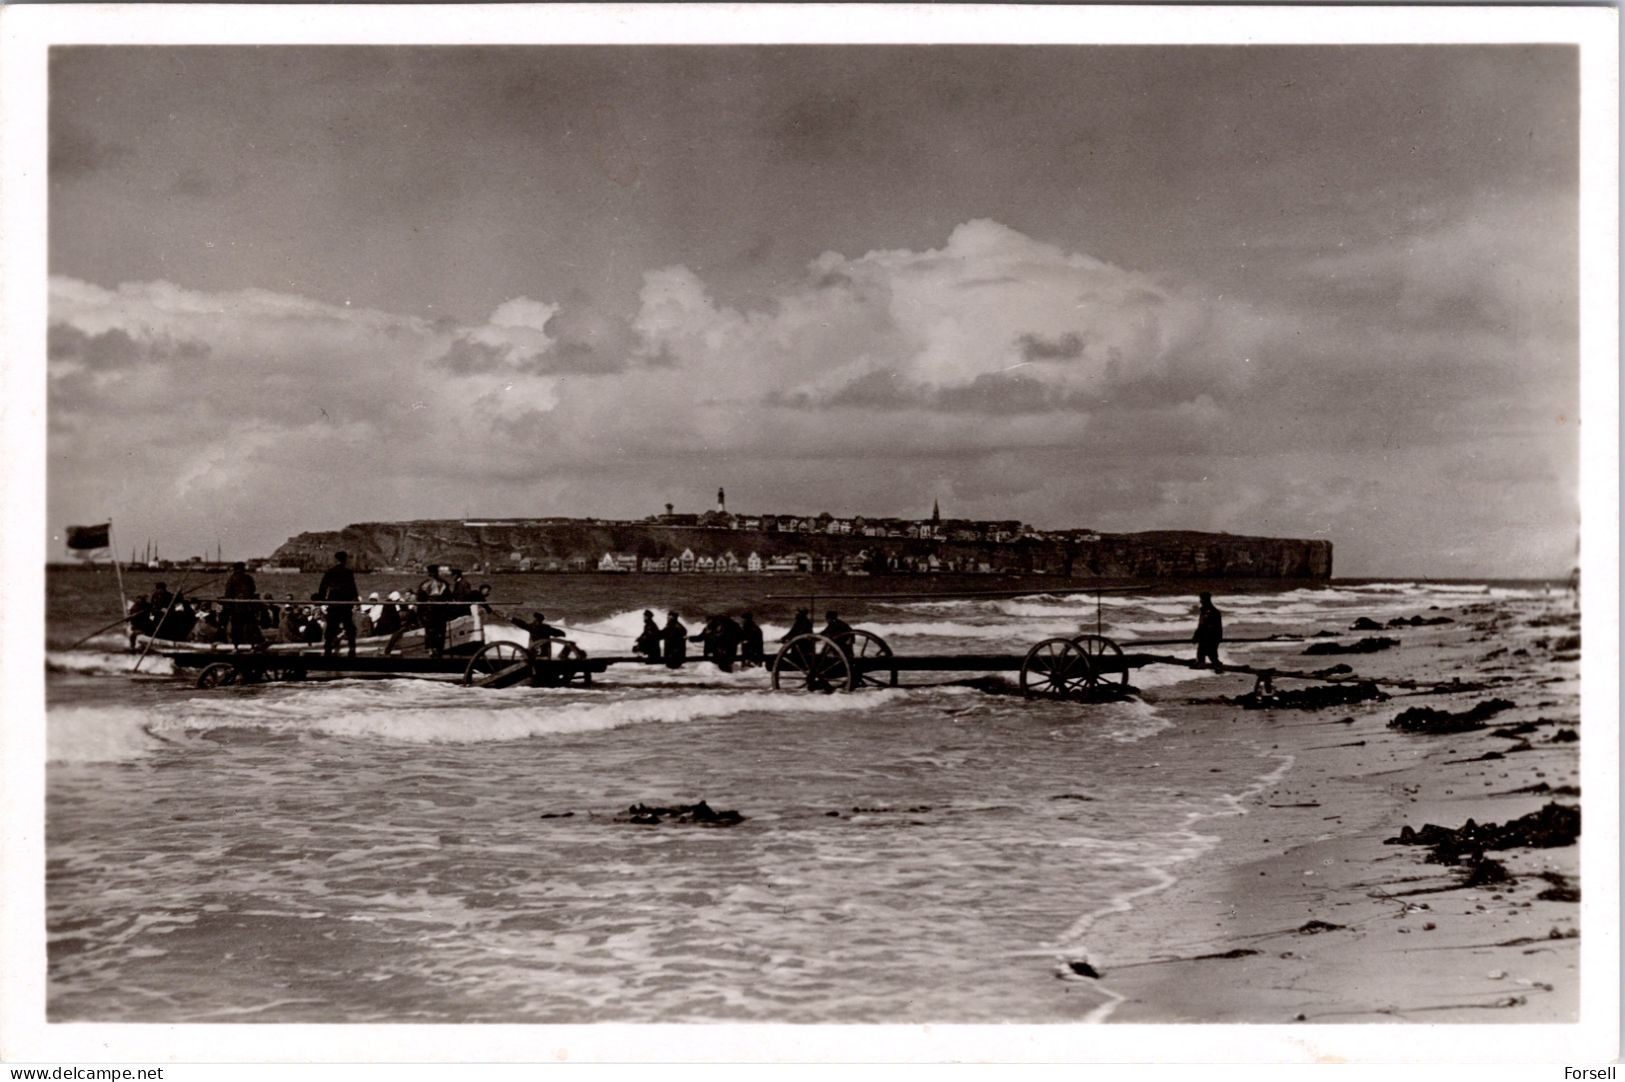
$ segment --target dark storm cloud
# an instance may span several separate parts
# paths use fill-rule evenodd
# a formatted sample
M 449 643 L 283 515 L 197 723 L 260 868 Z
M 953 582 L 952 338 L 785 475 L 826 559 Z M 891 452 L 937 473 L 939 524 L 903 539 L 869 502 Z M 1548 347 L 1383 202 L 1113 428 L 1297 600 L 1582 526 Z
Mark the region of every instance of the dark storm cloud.
M 455 375 L 489 375 L 503 373 L 528 376 L 571 375 L 603 375 L 620 371 L 626 367 L 625 358 L 602 355 L 589 343 L 578 341 L 561 341 L 542 351 L 530 352 L 511 346 L 497 346 L 460 334 L 450 343 L 445 352 L 431 363 Z
M 1074 360 L 1084 354 L 1084 342 L 1082 336 L 1075 332 L 1068 332 L 1051 340 L 1035 334 L 1022 334 L 1017 341 L 1022 355 L 1026 361 Z
M 210 347 L 204 342 L 166 337 L 138 339 L 118 327 L 100 333 L 88 334 L 67 323 L 52 322 L 47 329 L 47 358 L 53 362 L 79 362 L 92 369 L 122 367 L 145 363 L 189 362 L 205 359 L 210 355 Z
M 49 138 L 48 169 L 53 181 L 69 180 L 88 176 L 112 167 L 131 153 L 130 147 L 122 143 L 98 137 L 69 119 L 52 124 Z
M 487 374 L 508 369 L 508 350 L 473 340 L 465 336 L 458 336 L 448 347 L 444 354 L 431 362 L 456 375 Z
M 859 410 L 883 413 L 901 409 L 922 410 L 948 414 L 977 414 L 996 417 L 1064 411 L 1085 412 L 1100 401 L 1097 397 L 1060 389 L 1019 374 L 992 373 L 980 375 L 963 386 L 937 387 L 904 384 L 894 372 L 874 371 L 851 381 L 821 397 L 803 391 L 787 392 L 770 391 L 764 398 L 764 404 L 810 410 Z

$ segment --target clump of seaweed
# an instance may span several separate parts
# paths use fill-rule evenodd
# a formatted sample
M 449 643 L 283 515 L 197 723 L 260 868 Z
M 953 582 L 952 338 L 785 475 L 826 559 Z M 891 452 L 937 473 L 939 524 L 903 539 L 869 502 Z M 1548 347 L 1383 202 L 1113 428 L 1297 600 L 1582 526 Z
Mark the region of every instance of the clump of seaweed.
M 639 825 L 688 824 L 715 827 L 734 826 L 746 818 L 736 810 L 713 810 L 705 800 L 692 805 L 662 806 L 651 806 L 640 803 L 631 806 L 626 813 L 614 817 L 614 822 Z
M 1550 802 L 1537 811 L 1499 825 L 1494 823 L 1478 824 L 1471 819 L 1456 829 L 1428 824 L 1416 831 L 1405 825 L 1398 836 L 1386 840 L 1385 844 L 1416 845 L 1431 848 L 1428 862 L 1455 865 L 1466 859 L 1473 863 L 1481 860 L 1483 851 L 1517 848 L 1551 848 L 1573 845 L 1580 834 L 1580 807 Z
M 1488 719 L 1505 710 L 1513 708 L 1517 705 L 1509 700 L 1497 698 L 1480 702 L 1466 711 L 1454 712 L 1423 706 L 1408 708 L 1390 721 L 1388 727 L 1402 731 L 1429 734 L 1457 733 L 1482 729 Z
M 1294 709 L 1311 710 L 1362 702 L 1386 700 L 1388 696 L 1374 683 L 1366 681 L 1350 681 L 1324 686 L 1313 686 L 1296 689 L 1265 691 L 1256 690 L 1227 700 L 1231 704 L 1247 709 Z
M 1400 640 L 1388 637 L 1365 637 L 1352 644 L 1345 644 L 1329 641 L 1316 642 L 1309 645 L 1303 652 L 1306 655 L 1359 654 L 1375 653 L 1401 645 Z

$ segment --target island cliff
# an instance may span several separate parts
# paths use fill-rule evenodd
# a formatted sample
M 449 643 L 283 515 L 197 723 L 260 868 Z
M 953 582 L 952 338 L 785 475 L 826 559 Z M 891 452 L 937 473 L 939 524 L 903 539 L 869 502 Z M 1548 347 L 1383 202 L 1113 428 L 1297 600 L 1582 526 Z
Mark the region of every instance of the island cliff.
M 352 565 L 364 570 L 413 569 L 435 562 L 485 570 L 624 571 L 735 569 L 764 570 L 907 572 L 936 570 L 1039 573 L 1078 578 L 1237 578 L 1326 580 L 1332 572 L 1332 542 L 1177 531 L 1107 534 L 1085 532 L 1033 533 L 999 542 L 948 537 L 870 536 L 576 519 L 501 521 L 433 520 L 354 524 L 337 531 L 303 532 L 280 546 L 267 563 L 314 570 L 327 566 L 338 548 L 350 552 Z

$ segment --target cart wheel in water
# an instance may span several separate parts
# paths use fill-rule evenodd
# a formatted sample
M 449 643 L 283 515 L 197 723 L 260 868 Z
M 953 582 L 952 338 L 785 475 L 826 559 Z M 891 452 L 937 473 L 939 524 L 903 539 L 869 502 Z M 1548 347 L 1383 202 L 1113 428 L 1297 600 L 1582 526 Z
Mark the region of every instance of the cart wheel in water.
M 827 693 L 853 688 L 853 670 L 845 651 L 831 639 L 817 634 L 805 634 L 785 643 L 772 662 L 772 687 L 776 690 L 806 691 Z
M 195 686 L 200 689 L 208 689 L 224 686 L 231 686 L 238 683 L 239 675 L 235 666 L 226 662 L 214 662 L 205 667 L 197 678 Z
M 1095 679 L 1088 655 L 1076 642 L 1067 638 L 1052 638 L 1039 643 L 1030 650 L 1023 662 L 1020 677 L 1023 694 L 1029 698 L 1073 698 L 1091 687 Z
M 1116 682 L 1124 686 L 1128 684 L 1129 670 L 1124 661 L 1124 650 L 1110 638 L 1094 634 L 1084 634 L 1073 637 L 1072 642 L 1078 646 L 1088 658 L 1091 670 L 1089 686 Z
M 855 628 L 849 646 L 849 653 L 853 662 L 854 687 L 898 687 L 898 671 L 894 666 L 874 667 L 856 664 L 861 661 L 892 658 L 892 651 L 883 638 L 871 632 Z
M 532 652 L 526 647 L 510 641 L 503 640 L 484 644 L 471 658 L 465 670 L 463 681 L 464 685 L 471 685 L 483 679 L 512 669 L 516 666 L 524 665 L 526 679 L 534 670 L 535 659 Z

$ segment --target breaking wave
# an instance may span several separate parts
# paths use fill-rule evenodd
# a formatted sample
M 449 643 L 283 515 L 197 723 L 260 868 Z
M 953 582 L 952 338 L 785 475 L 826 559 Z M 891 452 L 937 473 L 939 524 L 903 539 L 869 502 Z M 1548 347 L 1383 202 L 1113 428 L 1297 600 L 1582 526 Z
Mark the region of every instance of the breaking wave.
M 172 675 L 175 671 L 174 665 L 165 657 L 150 655 L 142 661 L 140 671 L 133 670 L 139 655 L 101 651 L 47 651 L 46 658 L 46 670 L 52 672 L 92 675 Z
M 200 734 L 226 729 L 261 730 L 279 736 L 367 737 L 422 744 L 472 744 L 580 734 L 638 725 L 721 719 L 747 714 L 814 715 L 881 711 L 908 698 L 911 692 L 886 690 L 856 695 L 807 696 L 759 692 L 690 694 L 678 697 L 654 694 L 582 701 L 578 691 L 486 690 L 472 703 L 465 688 L 436 688 L 426 695 L 391 681 L 271 695 L 216 693 L 157 708 L 132 705 L 51 707 L 47 712 L 47 758 L 55 764 L 124 761 L 180 744 L 192 745 Z

